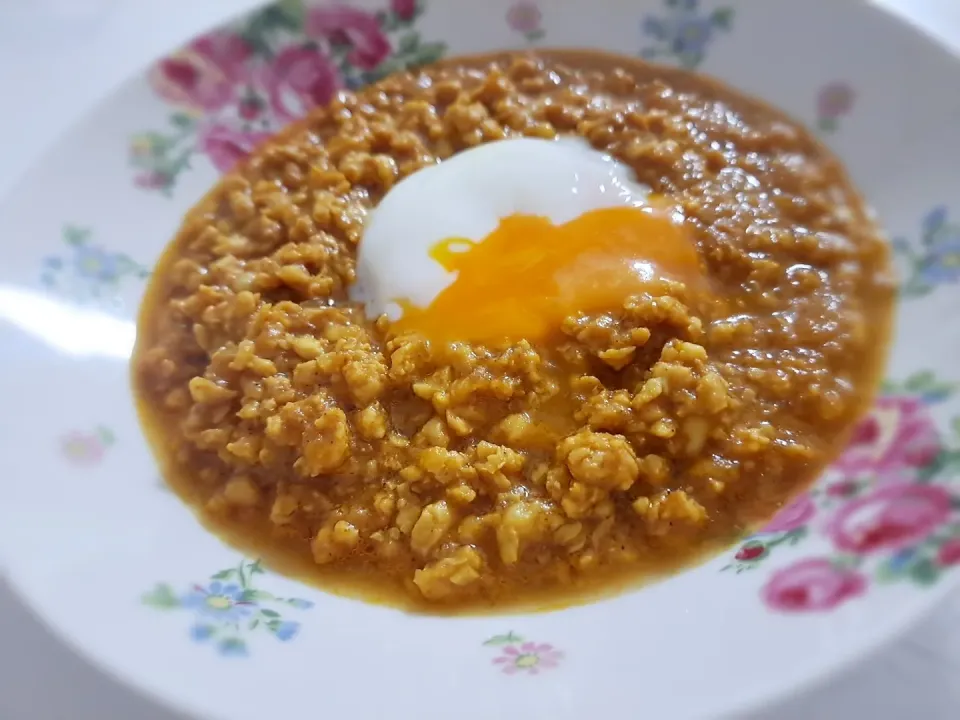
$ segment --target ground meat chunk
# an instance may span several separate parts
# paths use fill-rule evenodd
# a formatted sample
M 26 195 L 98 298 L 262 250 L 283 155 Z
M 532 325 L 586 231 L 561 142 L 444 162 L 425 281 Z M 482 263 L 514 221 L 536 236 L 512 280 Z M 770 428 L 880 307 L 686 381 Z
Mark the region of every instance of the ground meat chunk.
M 563 440 L 558 447 L 558 454 L 562 458 L 574 479 L 586 485 L 597 487 L 606 490 L 628 491 L 639 476 L 639 466 L 634 450 L 626 439 L 620 435 L 584 430 Z

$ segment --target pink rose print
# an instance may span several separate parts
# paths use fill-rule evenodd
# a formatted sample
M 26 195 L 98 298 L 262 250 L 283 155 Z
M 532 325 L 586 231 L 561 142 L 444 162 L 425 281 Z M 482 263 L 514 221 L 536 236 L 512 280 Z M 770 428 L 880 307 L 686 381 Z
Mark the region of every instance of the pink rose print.
M 513 4 L 507 14 L 507 22 L 510 28 L 523 34 L 536 33 L 540 28 L 542 15 L 536 3 L 528 0 L 522 0 Z
M 747 543 L 735 554 L 735 559 L 742 562 L 750 562 L 758 559 L 764 555 L 767 551 L 766 547 L 761 543 Z
M 413 19 L 417 12 L 417 0 L 392 0 L 391 5 L 393 11 L 399 19 L 407 21 Z
M 151 81 L 158 94 L 170 101 L 191 110 L 212 112 L 221 109 L 233 99 L 237 86 L 242 83 L 245 63 L 251 54 L 251 49 L 243 39 L 231 33 L 217 32 L 197 39 L 187 47 L 157 64 L 151 74 Z
M 233 167 L 262 138 L 261 133 L 274 132 L 319 105 L 327 104 L 342 87 L 358 88 L 387 73 L 436 61 L 446 53 L 445 42 L 425 40 L 416 25 L 427 4 L 425 0 L 377 0 L 375 9 L 360 10 L 349 0 L 293 0 L 264 7 L 233 23 L 229 29 L 211 32 L 156 63 L 150 72 L 152 86 L 171 108 L 165 128 L 140 132 L 131 139 L 128 156 L 136 187 L 172 197 L 180 175 L 195 167 L 195 157 L 206 155 L 221 172 Z
M 816 109 L 818 125 L 822 132 L 832 132 L 838 129 L 840 119 L 851 112 L 855 98 L 855 92 L 850 86 L 840 81 L 823 86 L 817 96 L 817 105 Z
M 937 555 L 937 563 L 943 566 L 950 566 L 960 564 L 960 538 L 952 538 L 943 543 L 939 549 Z
M 866 496 L 848 503 L 837 511 L 826 527 L 826 532 L 839 550 L 857 554 L 863 554 L 905 548 L 923 539 L 948 519 L 951 511 L 951 497 L 948 491 L 939 486 L 904 483 L 882 487 Z
M 166 173 L 159 171 L 146 171 L 137 174 L 134 178 L 134 182 L 136 186 L 145 189 L 162 189 L 166 188 L 170 185 L 172 180 L 171 176 Z
M 247 122 L 251 122 L 261 117 L 265 106 L 264 102 L 256 95 L 250 94 L 238 103 L 237 110 L 239 117 Z
M 827 495 L 833 498 L 842 498 L 856 494 L 860 486 L 854 481 L 850 480 L 842 480 L 831 484 L 826 489 Z
M 198 145 L 201 151 L 207 155 L 218 170 L 225 173 L 232 169 L 237 163 L 248 155 L 260 142 L 269 137 L 271 133 L 259 132 L 244 132 L 233 129 L 221 123 L 213 123 L 201 129 L 198 138 Z
M 493 664 L 502 666 L 504 674 L 514 674 L 523 672 L 533 675 L 538 674 L 540 670 L 555 668 L 563 657 L 562 653 L 548 644 L 529 642 L 524 642 L 519 645 L 508 645 L 503 648 L 501 655 L 493 659 Z
M 857 572 L 837 567 L 828 560 L 815 558 L 800 561 L 774 573 L 761 592 L 763 600 L 770 608 L 783 612 L 819 612 L 831 610 L 846 601 L 862 594 L 867 586 L 867 579 Z
M 836 119 L 849 113 L 852 109 L 855 96 L 854 90 L 844 82 L 833 82 L 822 87 L 817 97 L 817 113 L 820 118 Z
M 536 2 L 529 0 L 519 0 L 510 7 L 506 15 L 507 24 L 513 30 L 523 35 L 528 42 L 534 42 L 542 38 L 545 34 L 542 28 L 542 14 Z
M 929 409 L 931 405 L 956 393 L 955 384 L 938 379 L 933 372 L 922 371 L 901 382 L 887 381 L 887 387 L 901 389 L 882 398 L 856 428 L 848 446 L 830 469 L 831 480 L 792 500 L 757 534 L 740 544 L 721 570 L 738 574 L 748 571 L 772 572 L 761 588 L 761 599 L 768 607 L 784 612 L 826 612 L 854 597 L 866 593 L 873 577 L 878 588 L 903 581 L 924 589 L 960 566 L 960 497 L 949 484 L 960 463 L 960 416 L 952 420 L 952 433 L 941 435 Z M 831 546 L 826 554 L 793 563 L 778 571 L 768 559 L 776 555 L 775 548 L 795 546 L 811 535 L 818 535 Z
M 347 56 L 348 61 L 355 66 L 369 70 L 375 68 L 390 55 L 392 49 L 388 39 L 381 29 L 379 22 L 373 14 L 347 6 L 335 5 L 311 8 L 306 18 L 305 29 L 308 36 L 324 38 L 335 44 L 349 45 L 353 48 Z
M 84 467 L 96 466 L 103 458 L 107 449 L 114 441 L 113 433 L 107 428 L 99 427 L 94 432 L 74 431 L 63 436 L 60 441 L 61 452 L 65 459 L 74 465 Z
M 858 425 L 848 446 L 834 464 L 835 469 L 847 475 L 870 473 L 880 475 L 882 479 L 894 479 L 905 470 L 914 470 L 929 464 L 940 450 L 940 442 L 935 428 L 922 401 L 915 397 L 881 397 L 872 410 Z
M 342 83 L 339 71 L 329 57 L 318 50 L 307 47 L 290 46 L 282 50 L 264 71 L 262 82 L 269 96 L 271 106 L 277 117 L 286 122 L 302 117 L 310 108 L 328 102 Z
M 763 533 L 787 532 L 805 526 L 814 515 L 816 508 L 809 495 L 805 493 L 796 498 L 789 504 L 781 509 L 770 522 L 762 529 Z

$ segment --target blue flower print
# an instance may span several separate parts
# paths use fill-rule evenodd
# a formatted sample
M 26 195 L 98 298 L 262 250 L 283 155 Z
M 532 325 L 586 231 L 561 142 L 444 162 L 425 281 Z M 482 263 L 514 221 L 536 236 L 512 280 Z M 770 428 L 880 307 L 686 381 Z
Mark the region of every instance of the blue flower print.
M 294 638 L 299 631 L 301 625 L 297 622 L 291 621 L 280 622 L 276 627 L 273 632 L 276 638 L 282 641 L 288 641 Z
M 685 57 L 698 58 L 696 62 L 698 64 L 703 55 L 705 48 L 712 36 L 713 24 L 709 18 L 684 17 L 679 20 L 678 25 L 671 44 L 673 54 L 679 57 Z
M 729 8 L 720 8 L 708 14 L 700 10 L 698 0 L 664 0 L 665 11 L 663 15 L 648 15 L 641 22 L 641 33 L 653 42 L 641 49 L 641 55 L 648 59 L 672 59 L 683 67 L 695 68 L 704 60 L 707 49 L 716 34 L 717 30 L 729 31 L 733 17 L 733 10 Z
M 915 557 L 917 553 L 916 548 L 912 547 L 900 551 L 890 557 L 887 563 L 891 571 L 896 572 L 901 572 L 908 566 Z
M 244 590 L 237 584 L 224 584 L 219 581 L 213 581 L 207 588 L 197 587 L 190 593 L 182 598 L 181 607 L 197 610 L 199 614 L 208 616 L 224 622 L 238 622 L 252 614 L 254 606 L 250 603 L 243 601 Z
M 949 239 L 938 245 L 934 246 L 919 270 L 921 281 L 932 286 L 940 284 L 957 282 L 960 278 L 960 235 Z
M 941 205 L 934 208 L 924 217 L 921 226 L 923 237 L 929 237 L 933 236 L 947 225 L 947 218 L 948 212 L 946 207 Z
M 79 303 L 109 304 L 114 300 L 122 282 L 127 279 L 143 279 L 149 274 L 147 270 L 123 253 L 111 251 L 93 242 L 91 230 L 67 224 L 62 231 L 62 240 L 66 247 L 64 253 L 44 258 L 40 279 L 43 285 L 53 293 Z
M 898 238 L 893 241 L 894 252 L 905 266 L 904 280 L 901 286 L 901 294 L 906 297 L 926 295 L 934 291 L 938 286 L 960 282 L 960 224 L 950 221 L 949 212 L 945 206 L 936 206 L 921 220 L 921 237 L 919 243 L 911 243 L 903 238 Z
M 221 655 L 227 657 L 245 657 L 250 653 L 249 639 L 251 635 L 264 631 L 284 644 L 296 638 L 301 630 L 301 622 L 284 618 L 282 612 L 285 607 L 300 611 L 311 609 L 315 603 L 299 598 L 282 598 L 255 587 L 255 576 L 265 573 L 259 562 L 242 561 L 238 566 L 215 573 L 206 585 L 198 584 L 185 593 L 179 595 L 167 584 L 161 583 L 143 597 L 144 604 L 163 610 L 187 610 L 194 613 L 194 623 L 189 630 L 189 637 L 197 643 L 211 645 Z
M 209 625 L 195 625 L 190 629 L 190 634 L 193 639 L 198 642 L 202 642 L 211 638 L 216 632 L 215 628 Z
M 84 244 L 76 246 L 73 261 L 76 275 L 81 278 L 85 278 L 98 283 L 114 283 L 120 273 L 120 255 L 108 252 L 101 247 Z
M 642 33 L 656 40 L 667 40 L 668 36 L 668 30 L 666 22 L 662 18 L 647 15 L 643 20 L 641 24 Z

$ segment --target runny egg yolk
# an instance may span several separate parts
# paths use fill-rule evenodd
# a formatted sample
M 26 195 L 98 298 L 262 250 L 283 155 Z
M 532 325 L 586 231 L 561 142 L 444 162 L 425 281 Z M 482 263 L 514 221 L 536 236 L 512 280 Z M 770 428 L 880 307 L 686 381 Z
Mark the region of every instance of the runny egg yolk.
M 479 242 L 458 238 L 445 239 L 431 247 L 430 256 L 457 277 L 425 307 L 418 307 L 407 301 L 399 301 L 403 313 L 393 326 L 398 331 L 417 330 L 431 340 L 487 342 L 543 339 L 558 332 L 565 318 L 578 313 L 620 309 L 628 296 L 647 290 L 653 280 L 672 279 L 694 286 L 703 282 L 698 254 L 683 228 L 658 207 L 620 207 L 592 209 L 561 225 L 541 216 L 516 214 L 501 219 L 496 229 Z

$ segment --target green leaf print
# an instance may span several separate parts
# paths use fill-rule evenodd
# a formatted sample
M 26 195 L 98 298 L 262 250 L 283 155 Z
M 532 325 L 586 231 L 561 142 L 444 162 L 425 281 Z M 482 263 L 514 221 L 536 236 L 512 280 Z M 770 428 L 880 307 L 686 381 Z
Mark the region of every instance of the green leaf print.
M 727 7 L 719 8 L 712 13 L 711 18 L 714 25 L 719 28 L 724 30 L 728 30 L 731 28 L 734 15 L 734 9 Z
M 492 637 L 483 643 L 484 646 L 492 646 L 512 644 L 522 642 L 522 637 L 511 631 L 502 635 L 497 635 Z
M 832 564 L 839 570 L 846 571 L 858 568 L 863 563 L 863 558 L 860 556 L 844 553 L 831 558 Z
M 929 586 L 935 584 L 939 578 L 941 573 L 940 569 L 931 558 L 922 558 L 911 566 L 910 571 L 910 576 L 914 581 L 923 586 Z
M 419 46 L 419 35 L 416 31 L 405 34 L 400 38 L 398 48 L 398 53 L 406 55 L 417 50 Z
M 68 245 L 75 247 L 83 245 L 89 240 L 91 232 L 88 228 L 83 228 L 68 224 L 63 227 L 62 234 L 63 241 Z
M 182 112 L 175 112 L 170 117 L 170 121 L 173 126 L 179 129 L 185 130 L 192 129 L 195 123 L 194 117 Z M 156 137 L 160 141 L 164 140 L 154 133 L 149 135 Z
M 261 15 L 261 23 L 264 28 L 269 30 L 280 29 L 296 32 L 300 30 L 303 22 L 303 8 L 301 3 L 288 3 L 284 4 L 277 4 L 266 8 Z
M 179 606 L 179 599 L 174 593 L 169 585 L 161 583 L 156 586 L 153 590 L 145 594 L 142 598 L 143 603 L 149 606 L 160 609 L 171 609 Z
M 885 584 L 891 584 L 900 580 L 903 575 L 903 569 L 893 564 L 887 559 L 878 566 L 876 571 L 875 578 L 878 583 Z
M 222 639 L 218 644 L 218 649 L 221 654 L 229 656 L 236 655 L 245 655 L 247 651 L 246 643 L 241 639 L 234 637 Z
M 917 475 L 918 482 L 929 482 L 935 478 L 950 464 L 951 460 L 950 456 L 954 453 L 942 449 L 932 460 L 918 470 Z
M 956 383 L 939 380 L 933 372 L 925 370 L 912 374 L 905 380 L 901 382 L 886 380 L 882 383 L 881 387 L 884 394 L 908 394 L 919 395 L 929 401 L 936 401 L 948 397 L 956 388 Z
M 270 593 L 265 591 L 254 589 L 245 589 L 242 594 L 242 600 L 245 602 L 254 602 L 277 601 L 280 600 Z
M 414 66 L 430 64 L 439 60 L 445 55 L 447 48 L 446 44 L 441 42 L 433 42 L 419 45 L 412 63 Z
M 914 392 L 918 392 L 924 390 L 932 384 L 936 382 L 935 374 L 928 370 L 916 373 L 908 378 L 904 385 L 906 389 Z
M 304 5 L 303 0 L 278 0 L 273 7 L 284 13 L 287 17 L 289 22 L 296 22 L 296 25 L 291 25 L 291 29 L 296 29 L 302 26 L 304 13 Z

